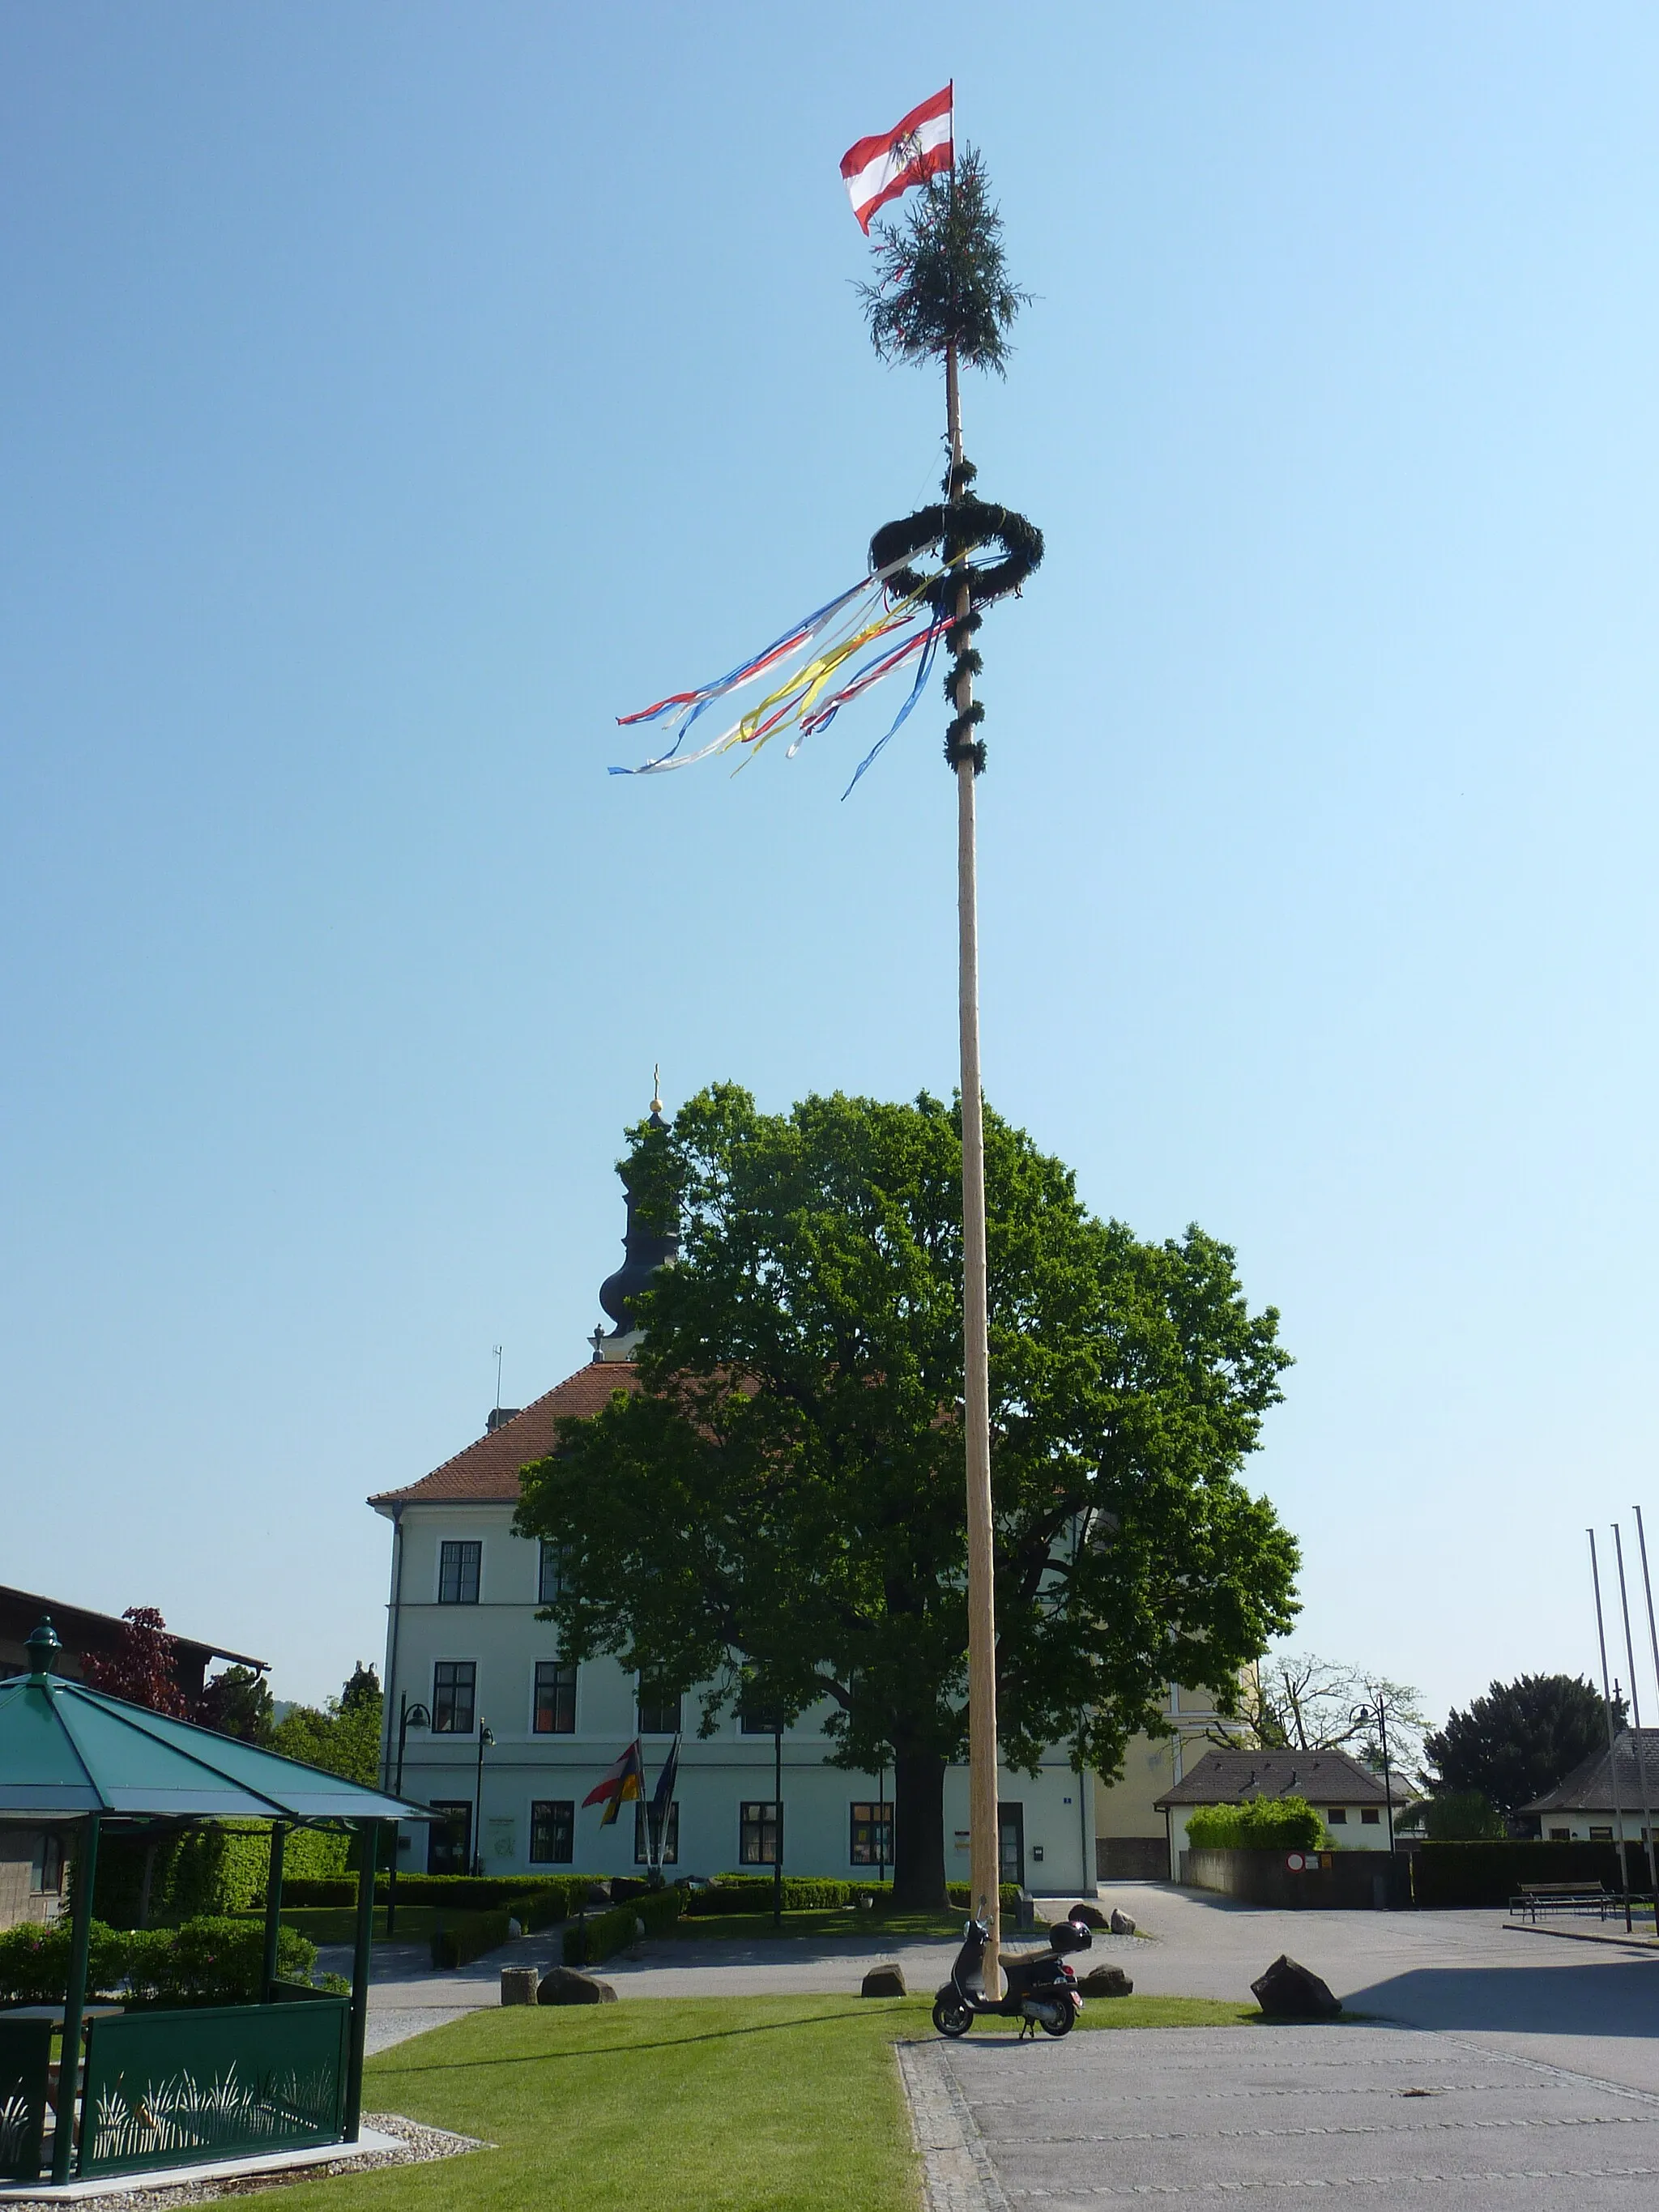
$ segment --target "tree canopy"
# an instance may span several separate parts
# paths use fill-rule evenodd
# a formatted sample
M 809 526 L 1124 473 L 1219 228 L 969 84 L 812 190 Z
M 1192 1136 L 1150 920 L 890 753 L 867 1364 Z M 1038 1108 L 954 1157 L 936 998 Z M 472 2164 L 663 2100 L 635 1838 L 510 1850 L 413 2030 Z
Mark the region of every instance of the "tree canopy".
M 116 1650 L 105 1656 L 88 1653 L 82 1658 L 84 1677 L 90 1687 L 174 1718 L 190 1719 L 190 1701 L 179 1680 L 176 1639 L 167 1632 L 163 1614 L 155 1607 L 142 1606 L 125 1608 L 122 1615 L 123 1626 Z
M 1474 1699 L 1467 1711 L 1452 1710 L 1443 1729 L 1426 1736 L 1425 1755 L 1437 1775 L 1436 1791 L 1478 1792 L 1507 1814 L 1555 1786 L 1589 1756 L 1607 1747 L 1607 1706 L 1601 1693 L 1583 1678 L 1554 1674 L 1522 1676 L 1510 1683 L 1492 1681 L 1486 1696 Z M 1623 1727 L 1626 1710 L 1620 1699 L 1615 1705 L 1615 1725 Z
M 324 1709 L 294 1705 L 268 1729 L 267 1746 L 282 1755 L 319 1767 L 369 1788 L 378 1781 L 383 1699 L 376 1670 L 359 1661 L 338 1697 L 329 1698 Z
M 1395 1773 L 1411 1774 L 1420 1761 L 1426 1718 L 1419 1709 L 1419 1692 L 1356 1663 L 1325 1661 L 1314 1654 L 1279 1653 L 1246 1670 L 1242 1680 L 1237 1723 L 1212 1731 L 1222 1744 L 1254 1748 L 1347 1749 L 1379 1773 L 1385 1764 L 1377 1711 L 1380 1703 L 1387 1729 L 1388 1766 Z
M 769 1116 L 740 1089 L 722 1085 L 690 1101 L 669 1127 L 638 1127 L 627 1176 L 642 1215 L 679 1224 L 682 1258 L 641 1297 L 641 1388 L 589 1420 L 563 1422 L 556 1454 L 525 1472 L 517 1527 L 562 1547 L 564 1577 L 551 1612 L 568 1660 L 608 1651 L 656 1682 L 704 1689 L 704 1732 L 738 1698 L 796 1717 L 827 1699 L 833 1763 L 860 1771 L 895 1769 L 898 1893 L 931 1902 L 944 1890 L 942 1778 L 966 1739 L 966 1550 L 962 1405 L 960 1124 L 957 1112 L 927 1095 L 906 1106 L 834 1095 Z M 1115 1773 L 1129 1735 L 1161 1726 L 1163 1688 L 1171 1676 L 1234 1700 L 1238 1668 L 1291 1622 L 1295 1541 L 1237 1478 L 1286 1364 L 1273 1311 L 1249 1312 L 1227 1248 L 1198 1230 L 1156 1245 L 1088 1213 L 1065 1166 L 988 1110 L 986 1129 L 999 1711 L 1004 1759 L 1032 1771 L 1047 1746 L 1069 1744 L 1074 1763 Z

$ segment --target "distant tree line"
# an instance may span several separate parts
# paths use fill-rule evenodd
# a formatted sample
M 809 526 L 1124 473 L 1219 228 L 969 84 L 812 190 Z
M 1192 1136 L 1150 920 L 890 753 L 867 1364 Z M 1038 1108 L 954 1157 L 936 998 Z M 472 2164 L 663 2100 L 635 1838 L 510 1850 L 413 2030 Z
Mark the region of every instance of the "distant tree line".
M 371 1787 L 377 1782 L 384 1699 L 376 1669 L 359 1661 L 337 1696 L 328 1698 L 322 1708 L 292 1704 L 278 1719 L 269 1686 L 260 1672 L 234 1664 L 210 1679 L 193 1700 L 180 1683 L 176 1639 L 167 1632 L 163 1615 L 153 1607 L 134 1607 L 124 1612 L 122 1636 L 116 1650 L 105 1656 L 87 1655 L 83 1674 L 89 1686 L 167 1717 L 191 1723 Z

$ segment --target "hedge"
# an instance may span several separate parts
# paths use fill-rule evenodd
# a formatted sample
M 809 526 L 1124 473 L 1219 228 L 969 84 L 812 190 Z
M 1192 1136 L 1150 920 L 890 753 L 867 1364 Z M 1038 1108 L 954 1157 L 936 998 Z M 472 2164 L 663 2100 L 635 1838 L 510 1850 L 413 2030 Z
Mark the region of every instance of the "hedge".
M 238 2004 L 257 2002 L 262 1993 L 264 1929 L 258 1924 L 222 1917 L 202 1917 L 173 1929 L 122 1930 L 93 1921 L 88 1988 L 94 1993 L 125 1994 L 132 2007 Z M 24 2003 L 54 2003 L 66 1996 L 71 1929 L 67 1915 L 52 1928 L 17 1927 L 0 1933 L 0 1997 Z M 309 1982 L 317 1957 L 316 1946 L 290 1928 L 279 1931 L 277 1971 L 283 1978 Z
M 691 1893 L 685 1907 L 686 1917 L 701 1917 L 738 1914 L 769 1910 L 775 1893 L 773 1877 L 732 1875 L 719 1877 L 708 1887 Z M 850 1905 L 859 1895 L 890 1892 L 890 1884 L 857 1884 L 839 1880 L 785 1876 L 781 1884 L 783 1909 L 788 1911 L 827 1910 Z
M 1612 1843 L 1513 1840 L 1500 1842 L 1427 1842 L 1411 1856 L 1413 1900 L 1421 1907 L 1503 1909 L 1528 1883 L 1571 1882 L 1618 1891 L 1621 1887 L 1617 1850 Z M 1626 1845 L 1631 1887 L 1645 1892 L 1649 1886 L 1644 1850 L 1638 1844 Z
M 101 1839 L 94 1890 L 94 1912 L 112 1927 L 131 1929 L 139 1924 L 146 1858 L 150 1862 L 147 1924 L 175 1923 L 193 1917 L 237 1912 L 264 1900 L 268 1881 L 270 1828 L 265 1824 L 229 1822 L 150 1840 L 140 1835 L 111 1834 Z M 349 1901 L 356 1897 L 356 1879 L 347 1878 L 357 1838 L 343 1832 L 295 1828 L 287 1835 L 284 1849 L 285 1895 L 292 1877 L 320 1881 L 333 1877 Z M 68 1883 L 72 1896 L 73 1861 Z
M 1188 1840 L 1193 1849 L 1285 1850 L 1329 1847 L 1323 1820 L 1318 1812 L 1302 1797 L 1289 1796 L 1275 1799 L 1259 1798 L 1241 1805 L 1211 1805 L 1196 1807 L 1186 1820 Z
M 595 1963 L 625 1949 L 638 1939 L 638 1929 L 642 1923 L 647 1937 L 666 1935 L 680 1916 L 686 1894 L 677 1887 L 640 1897 L 598 1914 L 568 1921 L 562 1943 L 563 1963 L 573 1967 Z
M 552 1874 L 489 1877 L 398 1874 L 397 1895 L 401 1902 L 469 1911 L 514 1908 L 520 1899 L 555 1891 L 567 1899 L 571 1908 L 580 1904 L 599 1876 Z M 358 1895 L 356 1878 L 288 1880 L 285 1863 L 283 1904 L 293 1908 L 354 1906 Z M 376 1900 L 384 1905 L 391 1892 L 384 1869 L 376 1877 Z
M 1019 1885 L 1005 1883 L 999 1887 L 999 1913 L 1004 1916 L 1014 1913 L 1020 1904 L 1023 1893 Z M 955 1910 L 972 1911 L 972 1893 L 969 1884 L 951 1884 L 947 1889 L 948 1904 Z
M 466 1964 L 505 1943 L 508 1939 L 508 1912 L 504 1909 L 462 1912 L 446 1919 L 444 1925 L 432 1934 L 430 1952 L 432 1965 L 439 1968 L 455 1968 Z

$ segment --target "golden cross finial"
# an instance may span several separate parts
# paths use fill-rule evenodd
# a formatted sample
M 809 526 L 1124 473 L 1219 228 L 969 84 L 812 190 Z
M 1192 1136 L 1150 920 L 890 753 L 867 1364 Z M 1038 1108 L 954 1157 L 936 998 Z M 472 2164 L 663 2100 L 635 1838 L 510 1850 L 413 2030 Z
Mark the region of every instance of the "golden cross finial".
M 660 1063 L 653 1065 L 653 1094 L 651 1109 L 653 1114 L 660 1114 L 662 1110 L 662 1101 L 660 1096 Z

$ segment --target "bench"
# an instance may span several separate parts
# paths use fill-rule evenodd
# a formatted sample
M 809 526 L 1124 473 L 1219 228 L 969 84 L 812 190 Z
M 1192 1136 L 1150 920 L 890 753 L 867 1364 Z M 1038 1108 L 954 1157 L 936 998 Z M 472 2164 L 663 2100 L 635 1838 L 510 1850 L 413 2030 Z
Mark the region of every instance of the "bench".
M 1587 1915 L 1593 1912 L 1604 1920 L 1609 1911 L 1623 1911 L 1622 1899 L 1600 1884 L 1541 1883 L 1522 1885 L 1520 1893 L 1510 1899 L 1510 1917 L 1535 1921 L 1542 1913 L 1560 1912 Z

